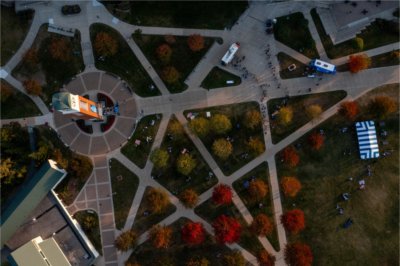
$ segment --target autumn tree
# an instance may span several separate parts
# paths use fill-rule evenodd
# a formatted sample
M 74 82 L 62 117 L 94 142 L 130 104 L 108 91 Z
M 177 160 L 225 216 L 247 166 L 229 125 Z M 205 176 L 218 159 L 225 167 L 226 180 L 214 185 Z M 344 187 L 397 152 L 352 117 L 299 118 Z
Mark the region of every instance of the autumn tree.
M 230 119 L 225 115 L 221 114 L 216 114 L 210 119 L 211 127 L 212 131 L 217 134 L 224 134 L 231 130 L 232 126 Z
M 193 34 L 188 37 L 187 42 L 190 49 L 195 52 L 202 50 L 204 47 L 204 39 L 201 35 L 197 34 Z
M 368 109 L 371 113 L 375 114 L 380 118 L 384 118 L 388 115 L 395 112 L 397 110 L 397 106 L 395 101 L 391 98 L 386 96 L 377 96 L 370 101 L 368 105 Z
M 29 48 L 25 53 L 23 57 L 23 61 L 28 67 L 28 68 L 32 69 L 36 67 L 39 62 L 38 53 L 35 48 Z
M 167 226 L 161 226 L 158 224 L 154 226 L 153 226 L 149 233 L 149 240 L 155 248 L 160 249 L 162 248 L 165 249 L 169 247 L 171 243 L 172 232 L 173 232 L 171 227 Z
M 93 230 L 94 228 L 98 226 L 98 219 L 93 215 L 85 215 L 82 222 L 82 227 L 85 231 L 89 231 L 89 232 Z
M 184 134 L 184 129 L 182 125 L 181 125 L 179 121 L 174 119 L 173 121 L 172 119 L 168 125 L 168 132 L 174 136 L 178 137 L 178 138 L 183 136 Z
M 268 217 L 268 216 L 262 213 L 259 213 L 254 219 L 251 225 L 251 229 L 253 232 L 255 234 L 259 236 L 266 236 L 271 234 L 273 230 L 273 224 Z
M 195 258 L 191 258 L 186 262 L 185 266 L 209 266 L 210 264 L 210 263 L 206 258 L 202 257 L 197 257 Z
M 46 142 L 42 141 L 40 142 L 39 143 L 39 147 L 37 150 L 37 151 L 30 153 L 29 156 L 31 159 L 35 160 L 37 165 L 43 164 L 42 163 L 46 160 L 47 160 L 50 153 L 50 148 L 48 144 Z
M 364 40 L 362 38 L 358 37 L 357 37 L 353 39 L 353 47 L 358 50 L 361 51 L 364 49 Z
M 161 77 L 162 77 L 165 82 L 169 84 L 173 84 L 177 82 L 179 80 L 180 76 L 180 74 L 176 68 L 172 66 L 168 66 L 163 69 Z
M 161 213 L 170 203 L 168 195 L 164 190 L 155 188 L 150 188 L 148 193 L 146 197 L 147 202 L 149 203 L 150 209 L 152 212 L 157 213 Z
M 168 164 L 169 159 L 169 155 L 168 152 L 162 149 L 158 148 L 155 148 L 151 154 L 150 159 L 152 163 L 153 163 L 155 168 L 165 168 Z
M 259 266 L 274 266 L 275 264 L 275 257 L 268 253 L 268 251 L 264 249 L 263 249 L 259 251 L 257 255 L 257 260 L 259 264 Z
M 25 80 L 23 83 L 23 85 L 28 94 L 29 94 L 33 95 L 38 96 L 42 93 L 42 88 L 38 81 L 34 80 Z
M 248 191 L 250 196 L 252 200 L 256 201 L 260 201 L 262 199 L 268 194 L 268 187 L 266 183 L 262 180 L 260 179 L 256 179 L 252 181 L 251 181 L 249 185 Z
M 52 154 L 50 155 L 53 160 L 56 161 L 59 166 L 61 166 L 61 168 L 66 169 L 68 168 L 68 164 L 69 162 L 67 158 L 64 158 L 64 157 L 60 149 L 56 148 L 52 151 Z
M 248 147 L 255 156 L 257 156 L 263 153 L 265 149 L 264 146 L 264 142 L 262 141 L 257 137 L 250 137 L 249 141 L 246 143 Z
M 207 136 L 210 130 L 210 121 L 203 117 L 197 117 L 194 119 L 189 121 L 189 127 L 193 133 L 194 132 L 197 136 L 201 137 L 203 137 Z
M 137 242 L 138 236 L 137 234 L 133 229 L 122 232 L 115 240 L 115 247 L 119 250 L 125 252 L 132 248 L 134 248 Z
M 24 178 L 27 171 L 26 166 L 21 167 L 17 165 L 15 161 L 14 161 L 10 158 L 1 158 L 0 167 L 0 179 L 2 184 L 11 184 L 17 178 Z
M 93 166 L 90 159 L 86 157 L 77 155 L 75 155 L 72 160 L 69 161 L 68 166 L 67 172 L 72 175 L 76 176 L 78 179 L 82 181 L 86 179 L 91 173 L 93 169 Z
M 302 243 L 296 242 L 298 243 L 288 244 L 286 247 L 284 253 L 285 261 L 288 265 L 299 266 L 311 266 L 313 261 L 313 257 L 311 249 L 308 245 Z
M 104 57 L 108 57 L 116 54 L 118 50 L 118 41 L 109 34 L 105 32 L 100 32 L 96 34 L 96 35 L 94 43 L 94 48 L 97 54 Z
M 311 119 L 315 119 L 321 116 L 322 110 L 321 106 L 317 104 L 313 104 L 306 107 L 306 112 L 307 116 Z
M 164 63 L 168 63 L 170 61 L 172 53 L 172 51 L 171 47 L 167 44 L 161 44 L 156 50 L 156 54 L 160 61 L 162 61 Z
M 190 189 L 186 189 L 180 194 L 179 198 L 184 206 L 187 208 L 193 208 L 197 205 L 199 198 L 197 192 L 192 189 L 188 188 Z
M 324 142 L 324 137 L 319 133 L 314 131 L 314 132 L 309 135 L 308 140 L 309 143 L 312 149 L 317 150 L 318 150 L 323 146 Z
M 354 121 L 359 112 L 359 107 L 357 102 L 353 101 L 345 101 L 340 104 L 339 110 L 339 114 L 351 121 Z
M 7 101 L 13 94 L 14 96 L 14 92 L 11 86 L 5 83 L 6 82 L 1 82 L 0 90 L 0 94 L 1 102 L 3 103 Z
M 290 177 L 290 176 L 288 177 L 283 177 L 281 181 L 281 185 L 284 195 L 288 197 L 295 197 L 299 191 L 300 191 L 302 186 L 299 180 L 295 177 Z
M 216 140 L 215 140 L 212 146 L 213 153 L 219 158 L 223 160 L 226 160 L 231 155 L 233 150 L 233 146 L 230 141 L 227 140 L 223 138 L 221 138 Z
M 299 209 L 294 209 L 289 211 L 288 211 L 281 216 L 281 221 L 283 225 L 287 231 L 293 234 L 296 234 L 305 229 L 305 220 L 303 211 Z
M 177 160 L 177 168 L 178 172 L 184 175 L 189 175 L 196 166 L 197 163 L 193 156 L 188 153 L 184 153 L 186 154 L 180 154 Z
M 253 130 L 261 124 L 262 118 L 261 113 L 257 110 L 250 110 L 246 112 L 244 119 L 244 122 L 243 120 L 245 127 L 246 127 Z
M 229 243 L 233 243 L 239 240 L 241 232 L 241 225 L 235 218 L 224 215 L 221 215 L 215 219 L 212 224 L 212 225 L 217 242 L 221 244 Z
M 278 120 L 279 124 L 283 125 L 287 125 L 290 124 L 293 118 L 293 111 L 291 107 L 283 107 L 279 110 L 278 115 Z
M 283 162 L 291 167 L 293 167 L 297 166 L 300 161 L 300 158 L 294 147 L 290 146 L 288 147 L 286 147 L 282 152 L 282 158 Z
M 182 239 L 186 244 L 195 245 L 201 244 L 205 239 L 205 231 L 203 226 L 202 223 L 198 222 L 188 222 L 182 227 L 181 232 L 181 237 Z
M 348 64 L 349 66 L 349 68 L 352 73 L 356 73 L 369 67 L 371 63 L 371 59 L 365 54 L 361 54 L 359 55 L 350 55 Z
M 72 51 L 70 43 L 68 42 L 66 38 L 55 38 L 55 37 L 51 39 L 48 49 L 53 59 L 59 60 L 63 62 L 67 62 L 71 60 L 72 58 Z
M 239 250 L 234 250 L 226 254 L 225 254 L 223 258 L 224 266 L 244 266 L 246 265 L 246 261 L 242 254 Z
M 212 195 L 212 199 L 214 203 L 218 205 L 229 204 L 232 202 L 232 191 L 230 186 L 224 184 L 220 184 L 216 186 L 215 185 Z
M 134 262 L 126 261 L 125 264 L 125 266 L 141 266 L 138 262 Z

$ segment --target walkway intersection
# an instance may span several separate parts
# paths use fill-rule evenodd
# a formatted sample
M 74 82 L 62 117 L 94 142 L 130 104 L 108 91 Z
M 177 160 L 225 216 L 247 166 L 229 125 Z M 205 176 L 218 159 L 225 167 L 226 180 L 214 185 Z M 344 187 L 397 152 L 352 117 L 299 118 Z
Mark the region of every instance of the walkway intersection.
M 306 64 L 310 59 L 268 36 L 264 34 L 264 22 L 266 18 L 276 17 L 299 11 L 303 12 L 310 22 L 310 30 L 317 44 L 317 48 L 322 58 L 327 59 L 326 54 L 314 25 L 309 15 L 309 10 L 319 2 L 280 2 L 276 3 L 252 2 L 231 30 L 212 30 L 148 27 L 140 27 L 117 20 L 96 0 L 84 2 L 81 14 L 73 17 L 62 16 L 59 11 L 62 2 L 52 1 L 47 5 L 36 5 L 34 18 L 29 33 L 18 51 L 2 69 L 10 73 L 33 43 L 40 26 L 53 18 L 56 25 L 73 27 L 80 31 L 81 35 L 85 71 L 79 75 L 62 89 L 73 93 L 94 95 L 101 92 L 120 104 L 121 115 L 110 130 L 104 135 L 90 135 L 80 130 L 75 122 L 64 118 L 59 114 L 50 113 L 43 101 L 38 97 L 31 97 L 42 112 L 44 116 L 9 120 L 2 120 L 1 124 L 17 121 L 24 125 L 48 124 L 58 132 L 62 140 L 75 151 L 90 157 L 94 165 L 93 172 L 74 202 L 67 208 L 71 215 L 80 210 L 92 209 L 98 213 L 100 220 L 100 227 L 103 250 L 103 256 L 95 265 L 123 265 L 132 252 L 117 252 L 113 241 L 121 232 L 115 228 L 114 211 L 109 166 L 109 159 L 116 159 L 139 177 L 139 185 L 131 206 L 124 228 L 126 230 L 131 228 L 147 185 L 161 189 L 162 185 L 151 178 L 152 164 L 149 160 L 142 170 L 121 153 L 120 149 L 132 135 L 137 121 L 143 115 L 162 113 L 163 117 L 152 148 L 159 147 L 163 138 L 171 115 L 175 115 L 196 147 L 221 183 L 231 185 L 235 181 L 263 162 L 267 161 L 273 199 L 274 217 L 277 228 L 280 250 L 276 252 L 266 237 L 260 237 L 260 242 L 267 251 L 276 257 L 276 265 L 284 265 L 283 252 L 287 242 L 285 231 L 279 219 L 283 211 L 281 201 L 275 159 L 276 153 L 336 113 L 340 102 L 324 112 L 319 120 L 307 123 L 292 134 L 277 144 L 272 144 L 268 118 L 265 118 L 265 152 L 229 176 L 225 176 L 202 142 L 188 130 L 187 121 L 183 114 L 183 110 L 252 101 L 260 102 L 266 109 L 266 100 L 282 97 L 337 90 L 345 90 L 349 95 L 343 100 L 356 99 L 377 86 L 399 82 L 398 66 L 370 69 L 355 75 L 340 73 L 334 76 L 326 77 L 317 84 L 313 79 L 301 78 L 287 80 L 273 79 L 274 73 L 268 66 L 264 51 L 268 44 L 274 55 L 281 51 Z M 189 87 L 186 91 L 179 94 L 170 94 L 165 85 L 130 36 L 139 27 L 144 34 L 173 35 L 189 35 L 195 33 L 211 37 L 221 37 L 224 41 L 224 45 L 214 44 L 185 82 Z M 92 23 L 102 23 L 112 27 L 119 31 L 161 92 L 161 96 L 143 98 L 133 94 L 123 86 L 123 81 L 95 68 L 92 47 L 90 41 L 89 28 Z M 200 83 L 212 68 L 217 64 L 229 45 L 238 40 L 241 44 L 240 55 L 247 55 L 243 64 L 253 76 L 238 86 L 207 91 L 200 87 Z M 179 202 L 178 198 L 167 191 L 171 201 L 178 208 L 174 213 L 164 219 L 161 224 L 170 224 L 182 217 L 202 222 L 206 230 L 212 234 L 211 225 Z M 253 218 L 241 199 L 234 193 L 233 202 L 249 225 Z M 245 258 L 253 265 L 257 265 L 257 258 L 237 244 L 228 247 L 240 250 Z M 369 55 L 391 51 L 398 43 L 367 51 Z M 5 79 L 20 91 L 25 93 L 21 83 L 9 74 Z M 200 195 L 200 204 L 211 197 L 212 188 Z M 262 98 L 264 93 L 261 86 L 268 83 L 273 85 L 266 90 L 267 99 Z M 336 65 L 345 62 L 347 57 L 333 60 Z M 142 244 L 147 238 L 147 231 L 139 237 Z M 271 62 L 279 70 L 277 59 L 273 56 Z M 238 70 L 228 67 L 229 71 L 240 74 Z

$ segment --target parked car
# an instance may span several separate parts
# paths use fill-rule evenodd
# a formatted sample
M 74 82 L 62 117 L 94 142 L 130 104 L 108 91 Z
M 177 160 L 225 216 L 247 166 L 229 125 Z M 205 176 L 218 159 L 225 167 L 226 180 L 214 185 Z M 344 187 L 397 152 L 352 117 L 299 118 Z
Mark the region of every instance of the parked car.
M 63 15 L 68 15 L 77 14 L 81 12 L 81 9 L 79 5 L 64 5 L 61 10 Z
M 269 19 L 267 19 L 266 24 L 266 33 L 268 34 L 272 34 L 273 32 L 273 20 Z

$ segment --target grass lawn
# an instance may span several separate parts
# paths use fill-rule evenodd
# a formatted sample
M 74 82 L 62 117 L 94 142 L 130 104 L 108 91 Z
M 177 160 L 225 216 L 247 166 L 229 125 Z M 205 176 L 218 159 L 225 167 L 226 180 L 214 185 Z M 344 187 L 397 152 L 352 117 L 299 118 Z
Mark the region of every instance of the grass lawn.
M 29 29 L 34 15 L 34 11 L 25 12 L 21 14 L 17 15 L 15 11 L 14 7 L 9 7 L 1 6 L 1 16 L 0 20 L 1 26 L 1 49 L 0 64 L 1 66 L 5 65 L 10 58 L 15 54 L 19 47 L 22 43 Z
M 242 232 L 238 244 L 251 253 L 256 256 L 259 251 L 263 249 L 263 247 L 256 235 L 251 232 L 246 222 L 234 204 L 224 205 L 218 206 L 214 204 L 210 198 L 195 208 L 195 213 L 204 219 L 211 224 L 217 217 L 223 214 L 234 218 L 238 220 L 242 227 Z
M 122 146 L 121 152 L 134 163 L 139 167 L 143 169 L 146 163 L 153 144 L 154 139 L 157 133 L 162 117 L 161 113 L 156 115 L 151 115 L 143 117 L 137 125 L 135 131 L 133 135 L 128 142 L 123 148 Z M 138 138 L 142 143 L 138 146 L 135 145 L 135 142 Z M 152 139 L 152 141 L 148 143 L 146 139 L 149 135 Z M 151 121 L 154 120 L 155 122 L 153 126 L 151 126 Z
M 284 16 L 276 18 L 277 22 L 274 26 L 274 35 L 275 39 L 297 51 L 312 59 L 319 58 L 319 55 L 314 41 L 308 27 L 308 21 L 301 12 L 297 12 L 289 15 Z
M 114 4 L 105 4 L 109 11 L 118 18 L 135 25 L 150 26 L 175 27 L 184 28 L 219 29 L 230 28 L 244 11 L 248 5 L 247 1 L 236 1 L 232 2 L 218 1 L 210 1 L 204 2 L 200 1 L 182 2 L 177 3 L 172 1 L 152 1 L 148 2 L 138 1 L 131 1 L 130 3 Z
M 144 242 L 143 244 L 137 247 L 131 255 L 129 259 L 130 262 L 137 262 L 141 265 L 147 265 L 151 266 L 156 265 L 164 265 L 166 256 L 173 261 L 174 265 L 184 266 L 190 258 L 203 257 L 207 259 L 210 263 L 210 265 L 217 265 L 223 266 L 224 264 L 222 259 L 224 254 L 228 254 L 232 251 L 226 246 L 217 244 L 213 241 L 213 237 L 206 233 L 206 239 L 202 244 L 193 246 L 186 245 L 181 239 L 181 227 L 191 220 L 182 217 L 180 218 L 170 225 L 173 229 L 172 242 L 171 246 L 166 249 L 160 249 L 155 252 L 154 248 L 149 241 Z
M 113 195 L 114 213 L 115 221 L 117 229 L 121 230 L 123 229 L 132 204 L 132 202 L 137 190 L 139 182 L 139 178 L 117 160 L 112 159 L 110 163 L 110 171 L 112 190 Z
M 32 79 L 38 80 L 42 86 L 42 94 L 40 95 L 46 104 L 50 104 L 52 96 L 54 93 L 59 91 L 60 87 L 69 82 L 74 76 L 83 71 L 84 67 L 84 64 L 82 56 L 80 34 L 77 30 L 73 38 L 53 33 L 48 32 L 47 29 L 48 24 L 43 24 L 40 28 L 31 48 L 38 52 L 39 65 L 30 68 L 23 60 L 12 70 L 12 75 L 21 81 Z M 47 50 L 53 38 L 56 38 L 65 40 L 68 46 L 68 50 L 67 54 L 71 57 L 69 61 L 65 62 L 58 60 L 52 58 L 51 53 Z
M 168 147 L 171 147 L 170 157 L 168 166 L 164 169 L 157 169 L 153 168 L 152 174 L 156 179 L 156 180 L 173 194 L 176 195 L 180 194 L 184 190 L 190 188 L 196 191 L 199 195 L 218 183 L 217 178 L 213 175 L 210 179 L 209 174 L 212 170 L 205 161 L 193 143 L 185 133 L 181 136 L 174 136 L 169 127 L 168 127 L 160 148 L 168 151 Z M 196 166 L 189 175 L 191 179 L 189 180 L 188 176 L 183 175 L 177 171 L 176 164 L 177 159 L 183 149 L 187 149 L 196 161 L 197 162 Z M 178 121 L 173 118 L 169 121 L 169 126 L 172 121 Z M 172 136 L 172 139 L 168 136 Z
M 240 77 L 222 69 L 218 67 L 214 67 L 209 73 L 203 81 L 202 80 L 201 87 L 202 87 L 209 90 L 210 89 L 220 88 L 224 87 L 235 86 L 239 85 L 241 83 L 241 79 Z M 228 79 L 234 82 L 231 84 L 227 84 Z
M 284 79 L 296 78 L 305 76 L 306 66 L 308 65 L 301 63 L 303 62 L 298 61 L 290 56 L 282 52 L 279 52 L 277 56 L 280 66 L 280 71 L 279 73 L 281 78 Z M 293 64 L 294 64 L 296 65 L 296 69 L 292 71 L 289 71 L 288 67 Z
M 359 34 L 356 36 L 364 40 L 364 50 L 368 50 L 389 44 L 394 43 L 399 41 L 399 34 L 398 28 L 399 26 L 397 22 L 392 22 L 385 20 L 377 19 L 368 26 Z M 329 35 L 327 35 L 325 31 L 319 16 L 314 8 L 310 12 L 316 27 L 325 50 L 329 58 L 333 59 L 349 55 L 355 53 L 363 51 L 359 49 L 354 45 L 354 39 L 349 40 L 335 45 L 333 45 L 332 41 Z
M 276 225 L 274 221 L 274 211 L 271 190 L 269 179 L 268 170 L 268 166 L 266 162 L 264 162 L 233 183 L 233 187 L 253 217 L 253 218 L 262 213 L 267 215 L 274 224 L 274 230 L 271 235 L 267 237 L 270 242 L 275 250 L 280 251 L 278 236 L 277 237 Z M 269 194 L 261 201 L 254 201 L 249 194 L 248 190 L 244 187 L 243 183 L 248 180 L 250 180 L 253 176 L 257 179 L 263 180 L 268 186 Z M 259 209 L 259 203 L 263 203 L 263 207 Z
M 163 63 L 157 56 L 155 50 L 162 44 L 166 43 L 164 36 L 154 35 L 137 35 L 133 34 L 132 36 L 155 70 L 164 82 L 171 93 L 178 93 L 187 89 L 187 85 L 184 82 L 189 75 L 209 49 L 214 42 L 213 38 L 204 37 L 204 48 L 198 52 L 194 52 L 189 49 L 187 42 L 188 36 L 172 36 L 175 38 L 176 42 L 170 45 L 172 53 L 169 63 Z M 165 66 L 174 66 L 180 74 L 179 80 L 175 83 L 169 84 L 165 82 L 162 73 Z
M 143 198 L 138 209 L 134 222 L 132 227 L 139 235 L 145 232 L 151 228 L 152 226 L 157 224 L 170 215 L 176 211 L 176 207 L 171 203 L 165 208 L 163 212 L 158 214 L 154 213 L 151 213 L 146 216 L 145 217 L 144 212 L 149 211 L 149 204 L 147 200 L 146 200 L 149 193 L 150 187 L 146 187 L 146 189 L 144 193 Z
M 94 246 L 97 251 L 102 255 L 102 247 L 100 231 L 98 215 L 94 212 L 84 211 L 79 211 L 73 215 L 74 219 L 76 219 L 81 226 L 86 235 Z M 87 229 L 83 226 L 84 222 L 88 217 L 93 217 L 95 221 L 95 223 L 92 228 L 88 229 Z
M 285 98 L 280 98 L 269 100 L 267 104 L 268 106 L 268 112 L 270 117 L 271 123 L 271 131 L 272 141 L 274 144 L 277 143 L 285 138 L 302 126 L 307 123 L 311 120 L 306 113 L 306 107 L 313 104 L 317 104 L 321 106 L 322 112 L 328 109 L 336 103 L 346 97 L 346 91 L 339 91 L 329 92 L 298 96 L 290 97 L 287 103 L 287 106 L 292 108 L 293 112 L 293 117 L 292 121 L 289 125 L 283 126 L 276 122 L 276 120 L 272 119 L 272 115 L 277 109 L 277 107 L 281 105 Z
M 106 25 L 97 23 L 91 25 L 90 30 L 91 41 L 93 46 L 97 33 L 101 32 L 105 32 L 112 36 L 118 43 L 118 50 L 116 54 L 110 57 L 106 57 L 103 61 L 99 60 L 100 57 L 96 52 L 93 48 L 96 68 L 118 75 L 129 84 L 129 85 L 136 94 L 143 97 L 156 96 L 161 94 L 158 89 L 125 40 L 117 31 Z M 153 84 L 154 89 L 149 89 Z
M 371 57 L 371 64 L 369 68 L 376 68 L 390 66 L 399 65 L 400 61 L 400 57 L 399 56 L 400 50 L 395 50 L 397 51 L 393 51 L 381 54 Z M 341 65 L 337 67 L 337 72 L 342 72 L 349 71 L 349 67 L 347 63 Z
M 246 112 L 253 109 L 259 111 L 259 105 L 255 102 L 247 102 L 238 104 L 219 106 L 202 109 L 190 110 L 184 112 L 185 117 L 189 112 L 196 113 L 200 116 L 206 117 L 206 112 L 210 110 L 211 115 L 220 114 L 226 115 L 230 119 L 232 126 L 232 130 L 224 135 L 217 135 L 211 132 L 205 137 L 200 138 L 225 175 L 230 175 L 252 160 L 257 156 L 250 151 L 246 143 L 250 137 L 257 137 L 263 142 L 264 138 L 261 124 L 252 130 L 247 128 L 243 125 L 244 117 Z M 233 151 L 231 156 L 225 161 L 214 155 L 212 151 L 212 145 L 214 141 L 220 137 L 225 138 L 229 137 L 233 139 L 232 146 L 233 144 Z M 247 157 L 241 156 L 247 153 Z
M 397 265 L 399 254 L 399 181 L 398 177 L 399 169 L 399 115 L 398 111 L 385 119 L 379 119 L 365 109 L 365 105 L 374 95 L 387 95 L 398 102 L 399 97 L 398 84 L 394 84 L 381 87 L 368 93 L 358 100 L 363 109 L 356 121 L 363 121 L 372 119 L 376 122 L 380 152 L 391 150 L 391 155 L 374 160 L 359 160 L 358 144 L 354 124 L 337 115 L 324 122 L 316 129 L 325 129 L 325 145 L 317 152 L 309 150 L 308 145 L 303 145 L 299 152 L 301 162 L 297 168 L 289 169 L 283 165 L 278 163 L 277 167 L 279 179 L 285 176 L 297 176 L 302 183 L 302 189 L 295 199 L 287 199 L 282 196 L 284 210 L 293 209 L 293 204 L 304 211 L 306 220 L 306 229 L 297 236 L 289 236 L 289 242 L 297 240 L 303 241 L 310 245 L 313 251 L 315 265 Z M 388 145 L 382 145 L 379 133 L 384 128 L 388 133 Z M 353 225 L 346 230 L 341 227 L 349 216 L 354 221 Z M 361 178 L 365 180 L 366 184 L 365 190 L 358 190 L 358 182 Z M 341 194 L 346 192 L 350 193 L 351 197 L 349 201 L 341 200 Z M 339 215 L 336 209 L 336 203 L 344 209 L 344 215 Z M 339 129 L 345 126 L 349 127 L 350 131 L 341 134 Z M 372 175 L 367 177 L 367 164 L 371 167 Z M 307 136 L 298 139 L 298 143 L 305 143 Z M 351 151 L 351 155 L 343 155 L 346 149 Z M 386 126 L 379 126 L 379 121 L 384 121 Z
M 7 82 L 1 78 L 1 87 L 9 87 L 12 92 L 12 95 L 6 99 L 2 98 L 1 107 L 1 119 L 7 119 L 27 117 L 42 115 L 40 111 L 33 101 L 30 98 L 13 87 Z M 15 104 L 18 103 L 18 105 Z

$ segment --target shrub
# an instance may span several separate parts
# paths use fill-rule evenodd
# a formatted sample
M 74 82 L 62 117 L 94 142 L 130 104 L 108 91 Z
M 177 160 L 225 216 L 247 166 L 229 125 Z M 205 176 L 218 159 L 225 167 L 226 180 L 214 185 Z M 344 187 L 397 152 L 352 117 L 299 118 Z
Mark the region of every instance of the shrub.
M 303 211 L 299 209 L 294 209 L 289 211 L 288 211 L 281 216 L 281 221 L 283 225 L 287 231 L 293 234 L 296 234 L 305 229 L 305 220 Z
M 341 104 L 339 108 L 339 114 L 345 117 L 351 121 L 354 121 L 359 112 L 359 107 L 356 101 L 346 101 L 342 103 Z
M 376 114 L 379 118 L 383 118 L 397 110 L 397 106 L 395 101 L 389 97 L 385 96 L 377 96 L 370 101 L 368 105 L 368 109 L 372 114 Z
M 195 34 L 190 36 L 189 36 L 187 40 L 188 45 L 191 50 L 195 52 L 202 50 L 204 47 L 204 39 L 201 35 Z
M 273 230 L 273 224 L 268 217 L 268 216 L 262 213 L 259 213 L 254 219 L 251 225 L 251 229 L 253 232 L 255 234 L 259 236 L 266 236 L 271 234 Z
M 240 224 L 235 218 L 229 217 L 225 215 L 220 215 L 219 217 L 214 220 L 212 224 L 217 242 L 221 244 L 229 243 L 233 243 L 239 240 L 241 232 L 241 226 Z
M 196 161 L 190 154 L 186 153 L 184 154 L 180 154 L 177 160 L 177 168 L 178 172 L 184 175 L 189 175 L 196 166 L 197 162 Z
M 281 183 L 282 189 L 285 196 L 290 197 L 295 197 L 301 189 L 302 186 L 301 185 L 300 181 L 295 177 L 283 177 Z
M 186 244 L 195 245 L 201 244 L 205 239 L 205 231 L 203 227 L 202 223 L 196 222 L 189 222 L 185 224 L 181 230 L 181 235 L 182 239 Z
M 356 49 L 360 51 L 362 51 L 364 48 L 364 40 L 362 38 L 358 37 L 357 37 L 353 39 L 353 45 L 354 49 Z
M 220 185 L 215 186 L 212 194 L 212 199 L 214 203 L 218 205 L 229 204 L 232 202 L 232 192 L 231 188 L 227 185 L 223 184 L 218 184 Z
M 198 199 L 198 194 L 192 189 L 185 189 L 180 195 L 179 199 L 180 199 L 183 205 L 187 208 L 193 208 L 197 205 L 199 198 Z
M 350 55 L 349 60 L 349 68 L 352 73 L 356 73 L 369 67 L 371 63 L 371 59 L 365 54 L 362 54 L 358 55 Z
M 223 160 L 226 160 L 232 154 L 233 148 L 231 142 L 223 138 L 221 138 L 216 140 L 215 140 L 212 146 L 213 153 L 218 157 Z
M 101 56 L 107 57 L 116 54 L 118 50 L 118 42 L 109 34 L 105 32 L 98 32 L 95 38 L 94 47 L 94 48 L 96 52 L 97 53 Z
M 23 85 L 28 94 L 29 94 L 33 95 L 38 96 L 42 93 L 42 88 L 38 81 L 34 80 L 25 80 L 23 83 Z
M 285 257 L 285 261 L 288 265 L 299 266 L 311 266 L 313 261 L 313 256 L 310 248 L 308 245 L 301 243 L 296 243 L 292 244 L 288 244 L 285 249 L 284 255 Z
M 217 134 L 224 134 L 231 130 L 232 127 L 230 119 L 225 115 L 219 114 L 215 114 L 217 115 L 212 116 L 210 123 L 211 125 L 211 129 Z

